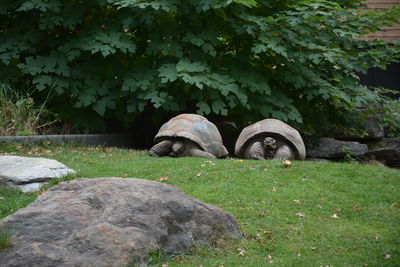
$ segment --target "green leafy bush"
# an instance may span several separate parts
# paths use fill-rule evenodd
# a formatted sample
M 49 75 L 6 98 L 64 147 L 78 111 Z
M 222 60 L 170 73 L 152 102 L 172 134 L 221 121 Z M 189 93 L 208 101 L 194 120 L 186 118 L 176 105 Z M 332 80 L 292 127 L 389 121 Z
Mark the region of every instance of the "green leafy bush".
M 0 80 L 18 85 L 30 81 L 39 91 L 46 92 L 52 87 L 58 95 L 53 100 L 52 109 L 64 118 L 73 119 L 77 126 L 89 130 L 104 129 L 107 119 L 116 118 L 127 126 L 142 112 L 157 118 L 182 112 L 196 112 L 200 114 L 227 117 L 241 126 L 266 117 L 271 117 L 288 122 L 309 135 L 338 126 L 347 127 L 361 121 L 357 111 L 361 107 L 375 108 L 382 105 L 381 91 L 361 86 L 355 72 L 363 72 L 372 67 L 383 67 L 390 62 L 398 61 L 400 48 L 397 44 L 378 41 L 366 41 L 359 38 L 368 32 L 377 30 L 397 20 L 400 15 L 399 9 L 389 9 L 381 13 L 344 8 L 357 6 L 361 1 L 303 1 L 285 0 L 281 1 L 229 0 L 104 0 L 88 1 L 4 0 L 0 9 Z

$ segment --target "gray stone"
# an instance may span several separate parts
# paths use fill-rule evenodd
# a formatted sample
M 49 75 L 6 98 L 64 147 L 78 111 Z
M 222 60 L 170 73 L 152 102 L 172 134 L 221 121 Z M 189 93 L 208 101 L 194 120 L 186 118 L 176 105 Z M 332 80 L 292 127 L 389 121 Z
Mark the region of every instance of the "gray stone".
M 130 262 L 145 262 L 148 252 L 160 249 L 170 253 L 179 253 L 187 251 L 193 246 L 206 245 L 216 242 L 222 238 L 238 238 L 242 237 L 234 217 L 218 208 L 190 197 L 171 185 L 151 181 L 132 178 L 99 178 L 95 179 L 78 179 L 61 183 L 42 194 L 33 203 L 0 221 L 6 227 L 11 226 L 14 233 L 14 245 L 6 249 L 0 251 L 0 266 L 107 266 L 125 266 Z
M 321 138 L 318 146 L 307 151 L 307 155 L 311 158 L 315 158 L 334 159 L 343 158 L 348 152 L 350 156 L 355 157 L 365 155 L 368 151 L 368 146 L 364 144 L 361 144 L 357 142 L 344 141 L 340 141 L 332 138 Z
M 368 155 L 373 157 L 378 160 L 386 162 L 385 163 L 385 165 L 392 167 L 400 168 L 400 137 L 395 137 L 397 138 L 383 138 L 381 141 L 372 143 L 369 144 L 369 148 Z
M 15 186 L 18 187 L 23 192 L 32 192 L 39 191 L 41 187 L 45 184 L 47 184 L 44 182 L 39 182 L 35 183 L 31 183 L 19 185 Z
M 23 185 L 32 183 L 43 182 L 53 178 L 61 178 L 67 175 L 72 174 L 76 174 L 75 170 L 70 169 L 63 164 L 57 161 L 52 159 L 40 158 L 24 157 L 16 156 L 0 156 L 0 179 L 7 183 L 11 185 Z M 30 191 L 37 185 L 31 185 L 22 187 L 23 191 L 25 188 Z

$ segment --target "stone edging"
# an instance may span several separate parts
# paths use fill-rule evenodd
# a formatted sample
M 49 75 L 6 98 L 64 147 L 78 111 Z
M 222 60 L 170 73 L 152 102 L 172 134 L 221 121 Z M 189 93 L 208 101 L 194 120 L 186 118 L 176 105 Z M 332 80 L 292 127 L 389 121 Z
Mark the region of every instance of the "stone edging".
M 120 134 L 86 134 L 64 135 L 41 135 L 19 136 L 0 136 L 0 142 L 13 143 L 20 143 L 24 144 L 33 143 L 38 143 L 46 141 L 50 141 L 54 143 L 63 144 L 71 144 L 71 143 L 87 145 L 95 146 L 99 145 L 104 146 L 129 147 L 129 148 L 133 146 L 133 135 L 129 133 L 122 133 Z

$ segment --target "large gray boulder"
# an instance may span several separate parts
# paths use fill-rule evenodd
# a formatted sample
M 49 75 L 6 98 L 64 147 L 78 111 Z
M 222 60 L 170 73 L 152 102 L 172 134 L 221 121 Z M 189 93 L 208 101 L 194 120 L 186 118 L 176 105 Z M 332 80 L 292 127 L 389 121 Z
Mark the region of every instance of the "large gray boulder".
M 0 252 L 0 266 L 125 266 L 130 262 L 140 263 L 145 261 L 149 251 L 162 250 L 171 253 L 179 253 L 187 251 L 192 246 L 211 244 L 223 237 L 241 238 L 241 234 L 233 216 L 212 205 L 203 203 L 185 194 L 171 185 L 133 178 L 98 178 L 96 179 L 80 179 L 61 183 L 47 191 L 26 208 L 22 209 L 0 221 L 6 227 L 11 227 L 15 235 L 14 245 Z
M 76 172 L 58 161 L 52 159 L 15 156 L 0 156 L 0 184 L 7 184 L 20 187 L 24 192 L 38 190 L 44 182 L 54 178 L 61 178 L 70 174 L 76 174 Z
M 386 165 L 391 167 L 400 168 L 400 137 L 395 137 L 397 138 L 383 138 L 381 141 L 372 143 L 369 144 L 369 148 L 368 155 L 373 157 L 378 160 L 384 161 Z
M 356 157 L 364 155 L 368 152 L 368 145 L 357 143 L 359 142 L 342 141 L 331 138 L 320 138 L 319 145 L 307 151 L 307 156 L 311 158 L 335 159 L 339 159 L 344 157 L 347 153 L 351 156 Z

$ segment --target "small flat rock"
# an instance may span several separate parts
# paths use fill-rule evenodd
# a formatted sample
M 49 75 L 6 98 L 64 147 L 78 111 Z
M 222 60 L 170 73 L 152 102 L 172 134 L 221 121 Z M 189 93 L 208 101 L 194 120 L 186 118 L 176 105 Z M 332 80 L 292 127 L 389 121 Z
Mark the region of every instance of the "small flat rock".
M 39 191 L 41 187 L 46 183 L 44 182 L 42 183 L 39 182 L 35 183 L 31 183 L 19 185 L 16 186 L 21 189 L 21 191 L 26 193 L 27 192 L 32 192 Z
M 11 184 L 16 185 L 26 184 L 30 183 L 43 182 L 53 178 L 61 178 L 67 175 L 77 173 L 63 164 L 57 161 L 52 159 L 42 158 L 24 157 L 16 156 L 0 156 L 0 178 Z
M 0 266 L 80 266 L 84 267 L 121 266 L 137 266 L 146 261 L 149 252 L 160 249 L 170 253 L 181 253 L 189 250 L 192 246 L 213 244 L 223 237 L 242 238 L 237 222 L 233 216 L 219 208 L 192 198 L 173 186 L 158 182 L 132 178 L 97 178 L 87 179 L 83 178 L 61 183 L 40 195 L 33 203 L 0 221 L 6 227 L 11 227 L 14 234 L 14 245 L 0 251 Z

